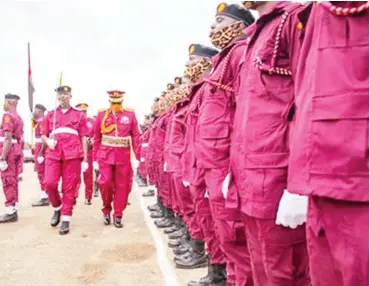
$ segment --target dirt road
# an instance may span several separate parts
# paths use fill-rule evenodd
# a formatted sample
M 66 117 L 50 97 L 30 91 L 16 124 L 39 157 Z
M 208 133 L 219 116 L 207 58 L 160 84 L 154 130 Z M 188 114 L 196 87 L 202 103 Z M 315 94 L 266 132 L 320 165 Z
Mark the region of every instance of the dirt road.
M 140 194 L 146 190 L 135 187 L 130 197 L 131 206 L 126 209 L 124 216 L 125 227 L 121 229 L 103 225 L 100 211 L 101 203 L 100 198 L 94 198 L 92 206 L 84 206 L 82 189 L 71 223 L 71 234 L 64 236 L 60 236 L 57 229 L 51 228 L 49 224 L 52 213 L 52 207 L 32 208 L 31 203 L 39 197 L 39 188 L 36 175 L 33 171 L 33 164 L 24 164 L 24 178 L 20 185 L 20 204 L 19 219 L 17 223 L 0 225 L 0 286 L 74 286 L 84 285 L 119 286 L 169 286 L 186 285 L 190 279 L 197 279 L 206 273 L 206 269 L 189 270 L 179 270 L 174 268 L 172 261 L 172 253 L 167 244 L 165 235 L 154 227 L 148 213 L 142 209 L 147 205 L 153 203 L 154 199 L 143 199 Z M 3 207 L 4 196 L 0 193 L 0 203 Z

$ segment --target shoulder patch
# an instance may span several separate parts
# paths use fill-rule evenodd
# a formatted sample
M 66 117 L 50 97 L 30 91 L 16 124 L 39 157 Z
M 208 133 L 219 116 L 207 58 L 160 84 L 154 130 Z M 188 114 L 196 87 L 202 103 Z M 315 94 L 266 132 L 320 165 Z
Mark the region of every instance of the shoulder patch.
M 11 120 L 12 119 L 10 115 L 4 115 L 4 117 L 5 123 L 9 123 Z

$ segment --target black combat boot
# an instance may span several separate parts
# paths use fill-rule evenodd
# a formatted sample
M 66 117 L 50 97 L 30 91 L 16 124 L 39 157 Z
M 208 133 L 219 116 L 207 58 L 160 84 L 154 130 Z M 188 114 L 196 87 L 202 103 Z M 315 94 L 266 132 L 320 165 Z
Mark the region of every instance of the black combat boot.
M 227 281 L 226 283 L 227 278 L 226 271 L 226 265 L 224 264 L 218 265 L 209 263 L 208 266 L 208 274 L 204 277 L 199 280 L 200 281 L 191 281 L 186 285 L 189 286 L 211 286 L 209 285 L 216 286 L 227 286 Z
M 147 207 L 149 211 L 158 211 L 161 207 L 162 203 L 158 195 L 157 198 L 157 203 L 153 205 L 151 205 Z
M 174 232 L 170 234 L 169 234 L 168 238 L 172 240 L 173 239 L 177 239 L 182 237 L 187 231 L 187 229 L 185 228 L 181 228 L 179 229 Z
M 175 260 L 176 266 L 177 268 L 184 269 L 194 269 L 203 267 L 207 266 L 207 262 L 208 260 L 207 256 L 205 252 L 205 245 L 204 241 L 196 240 L 192 240 L 192 244 L 191 242 L 192 247 L 188 255 L 186 254 L 182 257 L 178 259 Z
M 69 221 L 62 221 L 62 222 L 59 232 L 60 235 L 64 235 L 68 234 L 70 229 L 69 226 Z
M 186 231 L 183 236 L 177 239 L 171 240 L 169 240 L 168 245 L 171 248 L 176 248 L 180 246 L 181 245 L 189 243 L 191 244 L 191 239 L 190 235 L 188 231 Z
M 41 199 L 37 201 L 32 204 L 32 207 L 38 207 L 49 206 L 50 204 L 50 202 L 48 198 L 45 198 Z
M 156 210 L 152 210 L 151 213 L 151 218 L 161 218 L 166 217 L 166 212 L 167 210 L 165 206 L 162 203 L 158 204 L 158 206 L 159 208 Z
M 92 203 L 91 204 L 91 199 L 85 199 L 85 205 L 91 205 Z
M 52 227 L 56 227 L 60 222 L 61 217 L 61 213 L 60 210 L 56 210 L 55 212 L 54 210 L 54 213 L 51 219 L 51 222 L 50 223 Z
M 177 247 L 173 248 L 173 252 L 175 256 L 179 256 L 187 254 L 191 251 L 191 246 L 190 242 L 186 242 Z
M 159 228 L 168 228 L 174 225 L 175 220 L 173 211 L 172 210 L 165 207 L 164 208 L 164 216 L 162 220 L 159 220 L 155 221 L 155 225 Z
M 167 234 L 173 233 L 181 229 L 183 229 L 182 218 L 181 216 L 177 215 L 174 220 L 174 225 L 170 228 L 165 230 L 164 233 Z

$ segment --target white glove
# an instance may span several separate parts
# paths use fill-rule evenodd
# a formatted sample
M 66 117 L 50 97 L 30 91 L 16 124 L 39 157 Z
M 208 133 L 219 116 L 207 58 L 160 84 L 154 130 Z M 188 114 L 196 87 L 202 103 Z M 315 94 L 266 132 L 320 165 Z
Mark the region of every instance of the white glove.
M 288 190 L 284 190 L 284 193 L 279 203 L 279 205 L 275 224 L 280 225 L 294 229 L 298 226 L 304 224 L 306 220 L 308 205 L 308 197 L 289 193 Z
M 208 198 L 209 197 L 208 190 L 207 188 L 205 191 L 205 193 L 204 198 Z
M 135 160 L 133 161 L 132 162 L 132 167 L 135 171 L 139 166 L 140 164 L 139 160 Z
M 81 170 L 83 173 L 87 171 L 89 167 L 89 166 L 88 162 L 84 161 L 81 163 Z
M 5 171 L 8 167 L 8 165 L 6 161 L 0 161 L 0 171 Z
M 166 172 L 167 172 L 167 162 L 164 162 L 164 164 L 163 171 Z
M 222 184 L 222 193 L 224 198 L 226 199 L 227 197 L 230 181 L 230 173 L 228 173 L 225 178 Z
M 51 149 L 54 150 L 55 147 L 57 143 L 57 140 L 55 140 L 50 138 L 49 139 L 48 138 L 46 142 L 47 146 Z
M 145 160 L 146 159 L 142 157 L 141 159 L 140 157 L 140 162 L 144 162 Z
M 42 164 L 44 161 L 44 157 L 42 156 L 38 156 L 37 158 L 37 162 L 40 164 Z
M 93 164 L 93 169 L 95 170 L 99 170 L 99 167 L 98 162 L 94 161 Z
M 189 187 L 190 186 L 190 182 L 186 181 L 182 181 L 182 182 L 185 187 Z

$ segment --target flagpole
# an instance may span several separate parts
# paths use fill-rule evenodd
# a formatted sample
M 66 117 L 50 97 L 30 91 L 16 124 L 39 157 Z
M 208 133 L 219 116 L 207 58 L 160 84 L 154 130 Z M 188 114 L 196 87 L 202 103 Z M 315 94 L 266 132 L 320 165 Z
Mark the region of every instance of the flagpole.
M 29 103 L 31 120 L 30 139 L 30 146 L 32 150 L 34 146 L 34 121 L 32 112 L 33 106 L 33 92 L 34 92 L 32 80 L 31 63 L 30 48 L 30 44 L 28 41 L 28 83 Z M 32 88 L 31 86 L 32 84 Z

